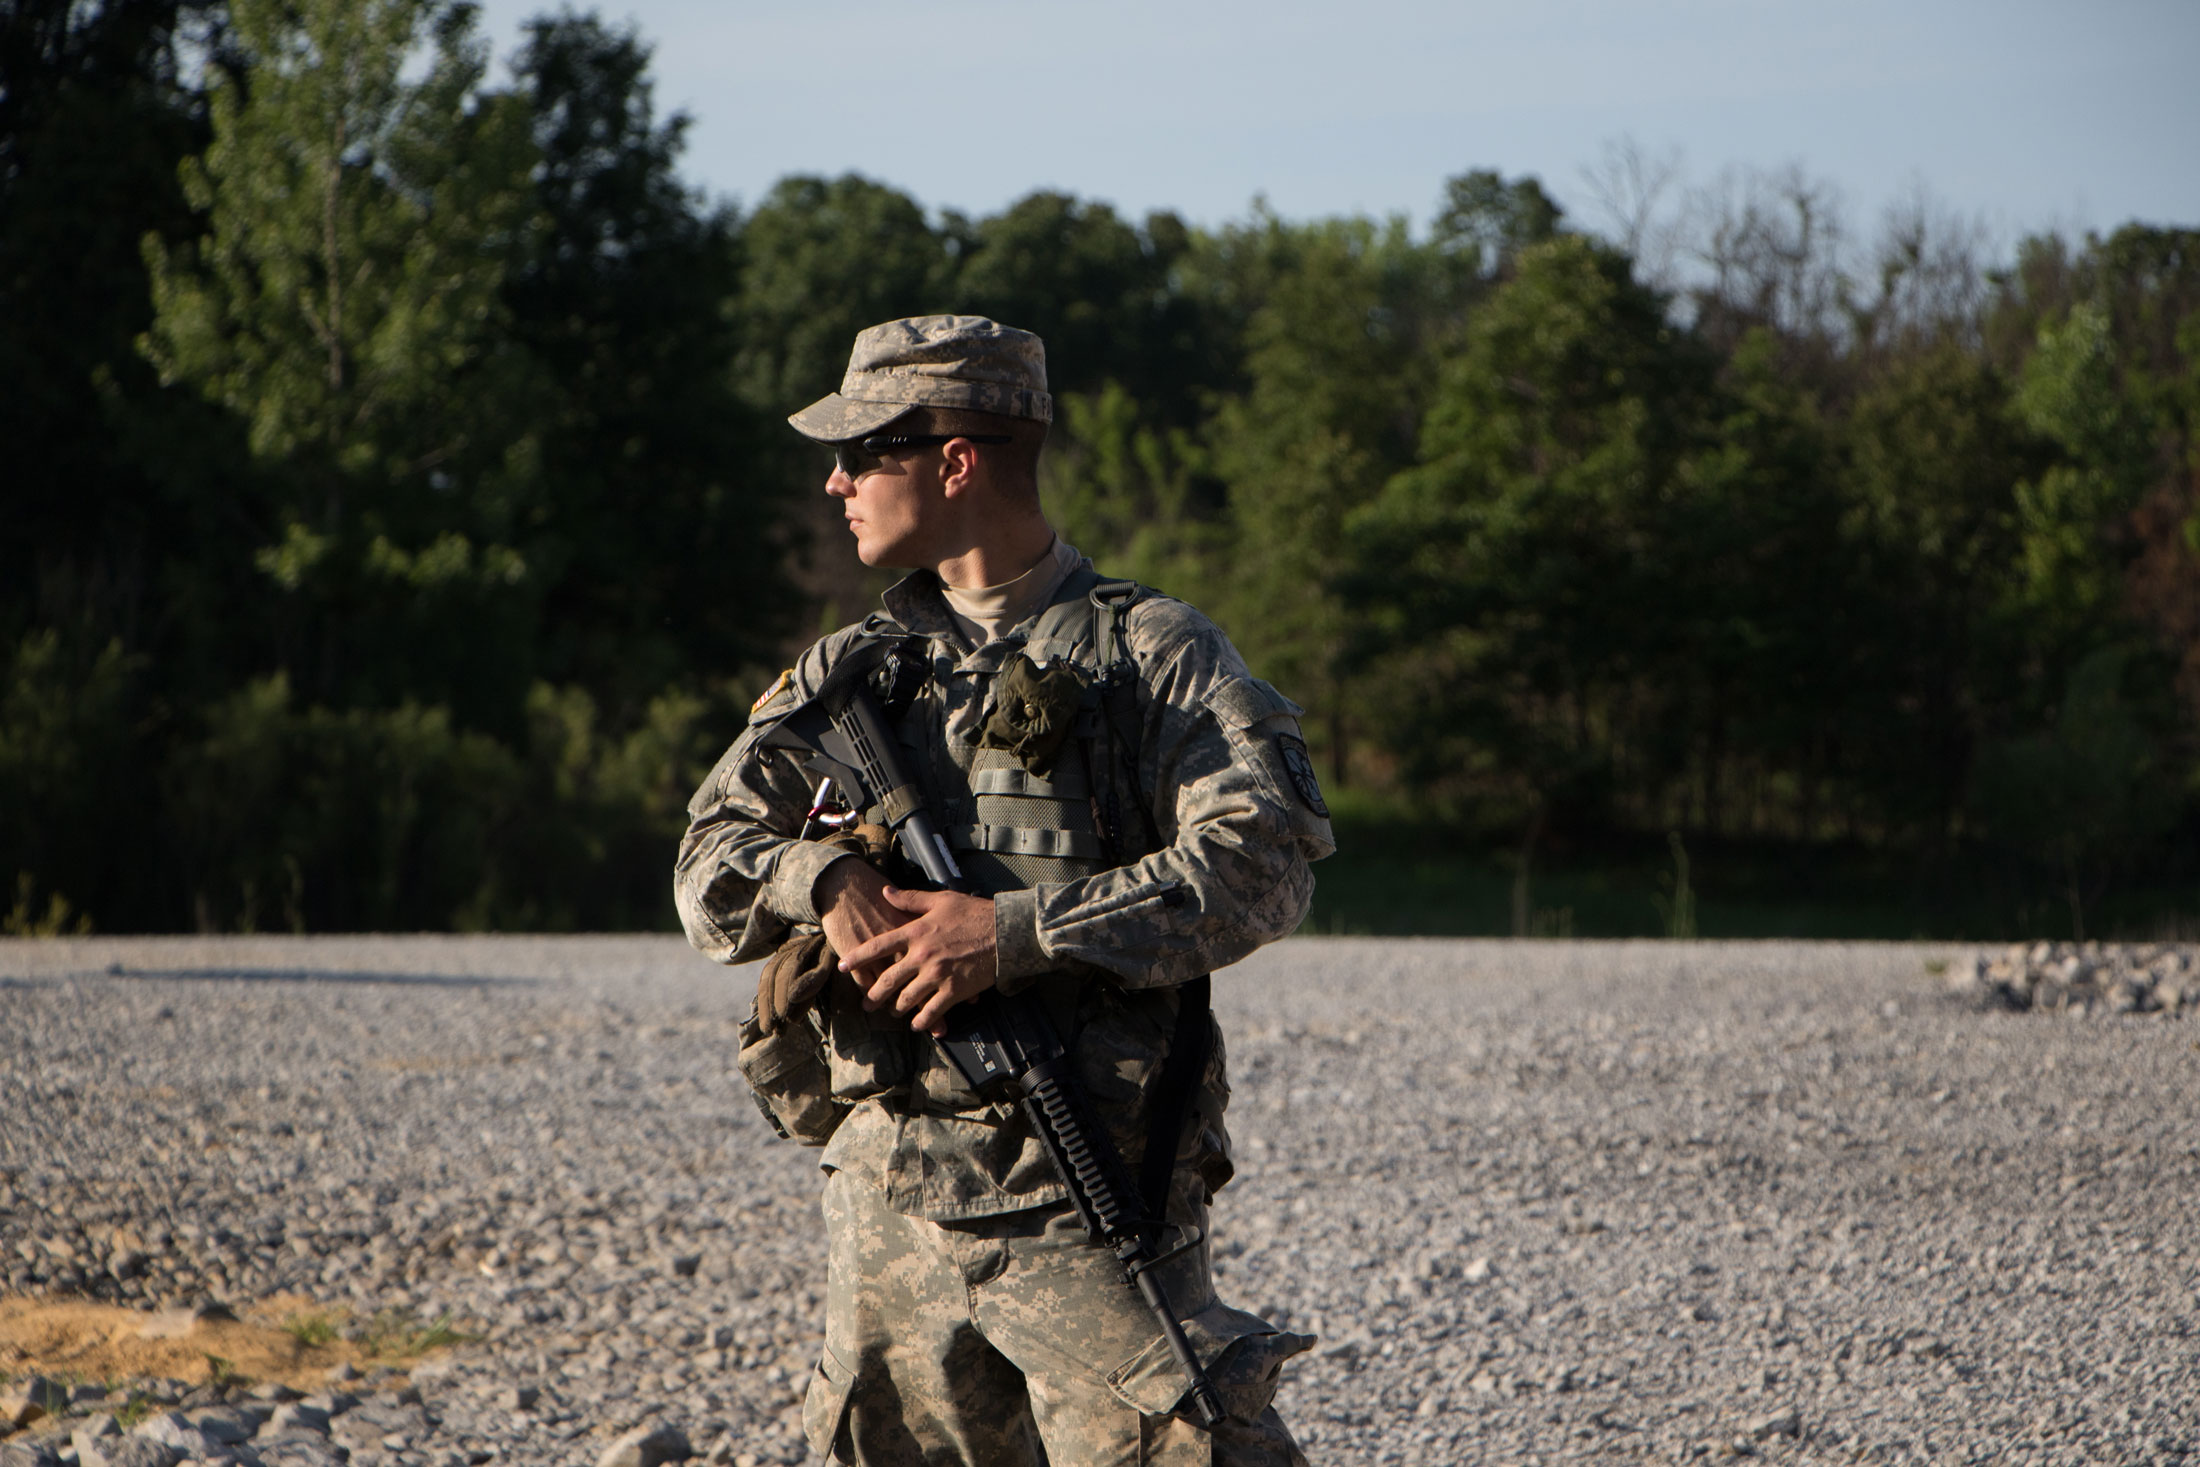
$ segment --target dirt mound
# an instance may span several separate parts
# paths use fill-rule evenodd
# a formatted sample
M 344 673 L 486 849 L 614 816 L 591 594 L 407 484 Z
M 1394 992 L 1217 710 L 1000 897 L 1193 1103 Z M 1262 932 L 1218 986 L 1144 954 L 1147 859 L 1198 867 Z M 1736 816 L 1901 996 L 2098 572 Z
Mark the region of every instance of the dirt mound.
M 371 1358 L 366 1349 L 322 1327 L 326 1318 L 304 1301 L 277 1299 L 247 1308 L 242 1317 L 203 1316 L 186 1309 L 151 1313 L 76 1299 L 0 1298 L 0 1376 L 39 1375 L 108 1384 L 151 1378 L 201 1383 L 222 1378 L 279 1382 L 305 1391 L 321 1387 L 330 1368 L 342 1362 L 361 1363 Z

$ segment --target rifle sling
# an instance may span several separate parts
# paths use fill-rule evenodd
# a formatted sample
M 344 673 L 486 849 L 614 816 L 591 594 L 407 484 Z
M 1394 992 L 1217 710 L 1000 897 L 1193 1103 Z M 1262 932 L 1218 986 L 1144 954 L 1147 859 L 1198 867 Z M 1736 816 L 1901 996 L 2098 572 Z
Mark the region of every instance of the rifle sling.
M 1156 1236 L 1164 1228 L 1178 1146 L 1212 1051 L 1211 978 L 1203 975 L 1181 985 L 1179 1007 L 1168 1051 L 1155 1086 L 1154 1108 L 1139 1178 L 1139 1200 L 1149 1220 L 1149 1235 Z

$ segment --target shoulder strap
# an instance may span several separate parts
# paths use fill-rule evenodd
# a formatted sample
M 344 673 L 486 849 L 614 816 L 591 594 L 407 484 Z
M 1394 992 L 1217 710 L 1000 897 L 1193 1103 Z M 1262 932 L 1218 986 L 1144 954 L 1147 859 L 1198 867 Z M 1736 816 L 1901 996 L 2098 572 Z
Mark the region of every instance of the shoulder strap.
M 1137 704 L 1138 670 L 1127 649 L 1126 625 L 1129 612 L 1145 590 L 1133 581 L 1096 581 L 1088 592 L 1098 676 L 1093 688 L 1098 738 L 1108 746 L 1110 757 L 1094 761 L 1102 771 L 1112 766 L 1117 776 L 1107 779 L 1104 813 L 1121 862 L 1133 860 L 1161 847 L 1160 831 L 1144 798 L 1140 775 L 1143 725 Z M 1144 837 L 1142 849 L 1131 849 L 1115 790 L 1119 786 L 1128 793 Z
M 1096 659 L 1104 675 L 1112 674 L 1119 663 L 1129 661 L 1124 646 L 1124 631 L 1128 612 L 1144 589 L 1133 581 L 1101 581 L 1096 579 L 1088 594 L 1093 611 L 1093 624 Z

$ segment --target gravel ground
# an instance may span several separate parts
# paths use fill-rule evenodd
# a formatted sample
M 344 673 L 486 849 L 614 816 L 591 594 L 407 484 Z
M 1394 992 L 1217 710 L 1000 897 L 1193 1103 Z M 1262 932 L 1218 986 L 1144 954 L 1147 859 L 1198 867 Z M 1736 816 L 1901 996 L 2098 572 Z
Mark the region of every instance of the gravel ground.
M 2200 1028 L 2188 1015 L 2013 1012 L 1959 997 L 1927 973 L 1960 949 L 1894 946 L 1293 939 L 1220 976 L 1215 993 L 1231 1048 L 1240 1175 L 1217 1207 L 1216 1269 L 1226 1296 L 1324 1338 L 1289 1374 L 1278 1402 L 1317 1464 L 1632 1461 L 1759 1455 L 1776 1461 L 2174 1463 L 2200 1453 Z M 672 938 L 163 939 L 0 942 L 0 1275 L 10 1296 L 66 1290 L 145 1307 L 285 1293 L 419 1320 L 450 1314 L 482 1339 L 431 1358 L 401 1384 L 370 1379 L 293 1407 L 282 1432 L 249 1405 L 250 1444 L 193 1450 L 268 1463 L 598 1463 L 622 1433 L 676 1427 L 699 1456 L 726 1463 L 801 1462 L 798 1393 L 818 1348 L 823 1271 L 812 1154 L 774 1140 L 755 1114 L 728 1060 L 753 975 L 710 966 Z M 213 1406 L 204 1391 L 180 1397 L 182 1434 Z

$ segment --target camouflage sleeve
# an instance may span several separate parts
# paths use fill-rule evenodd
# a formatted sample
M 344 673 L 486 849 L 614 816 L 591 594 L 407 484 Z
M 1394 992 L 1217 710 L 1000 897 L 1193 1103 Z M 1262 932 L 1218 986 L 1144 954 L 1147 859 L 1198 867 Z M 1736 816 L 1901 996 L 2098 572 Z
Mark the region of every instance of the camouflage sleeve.
M 818 875 L 845 851 L 799 839 L 811 793 L 807 776 L 788 751 L 761 746 L 761 734 L 814 689 L 834 659 L 834 638 L 818 644 L 752 708 L 748 726 L 721 758 L 688 805 L 690 823 L 680 845 L 674 879 L 675 902 L 691 944 L 714 960 L 731 964 L 761 958 L 780 945 L 793 925 L 818 921 L 811 896 Z
M 1308 863 L 1334 850 L 1328 816 L 1299 732 L 1298 708 L 1250 672 L 1222 632 L 1184 604 L 1158 598 L 1135 609 L 1128 640 L 1140 663 L 1146 696 L 1140 775 L 1165 845 L 1139 862 L 1070 882 L 1001 894 L 995 907 L 1001 986 L 1012 993 L 1042 972 L 1080 963 L 1106 970 L 1131 989 L 1177 984 L 1235 962 L 1304 921 L 1314 886 Z

